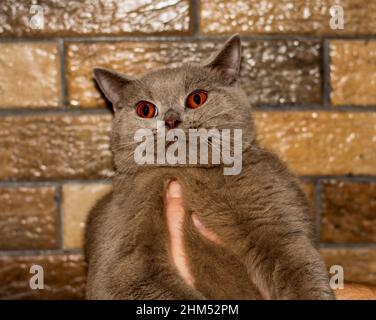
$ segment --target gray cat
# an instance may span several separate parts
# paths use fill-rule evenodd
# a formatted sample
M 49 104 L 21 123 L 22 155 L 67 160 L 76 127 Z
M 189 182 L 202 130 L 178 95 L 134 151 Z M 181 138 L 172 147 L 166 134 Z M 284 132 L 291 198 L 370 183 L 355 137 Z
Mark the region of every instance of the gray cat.
M 275 155 L 261 147 L 257 142 L 248 98 L 237 82 L 241 59 L 241 44 L 239 36 L 235 35 L 229 39 L 220 51 L 210 60 L 201 64 L 186 64 L 178 68 L 168 68 L 155 71 L 135 79 L 103 68 L 94 68 L 94 76 L 102 92 L 113 105 L 115 113 L 111 138 L 111 143 L 116 171 L 113 181 L 113 191 L 98 202 L 88 218 L 85 249 L 88 262 L 87 299 L 334 299 L 324 264 L 315 248 L 310 211 L 298 181 Z M 133 157 L 135 149 L 134 134 L 139 128 L 149 128 L 155 136 L 157 120 L 164 121 L 166 131 L 177 128 L 187 131 L 195 128 L 242 129 L 242 171 L 236 175 L 223 175 L 224 164 L 168 165 L 137 165 Z M 166 182 L 177 179 L 183 187 L 186 200 L 185 243 L 191 272 L 195 280 L 194 289 L 182 280 L 169 257 L 168 233 L 165 221 L 163 199 Z M 196 213 L 204 225 L 215 232 L 227 246 L 215 245 L 197 233 L 189 216 Z

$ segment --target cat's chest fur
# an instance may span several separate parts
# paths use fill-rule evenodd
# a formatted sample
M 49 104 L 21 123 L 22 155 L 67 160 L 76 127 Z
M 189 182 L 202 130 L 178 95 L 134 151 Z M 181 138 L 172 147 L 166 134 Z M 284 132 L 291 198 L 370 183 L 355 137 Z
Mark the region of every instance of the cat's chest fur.
M 249 279 L 244 265 L 227 250 L 212 244 L 197 233 L 190 220 L 190 214 L 195 213 L 202 217 L 215 214 L 220 222 L 222 216 L 234 216 L 238 213 L 233 206 L 233 202 L 237 187 L 237 179 L 229 179 L 223 176 L 221 168 L 204 169 L 196 168 L 161 168 L 141 173 L 135 177 L 135 186 L 139 186 L 141 190 L 146 190 L 150 193 L 156 194 L 161 191 L 162 186 L 161 182 L 177 178 L 183 187 L 185 201 L 186 219 L 184 230 L 184 241 L 189 260 L 190 269 L 196 281 L 196 288 L 210 299 L 261 299 L 260 294 Z M 168 246 L 168 238 L 157 232 L 155 236 L 164 239 L 160 244 Z M 157 228 L 156 217 L 153 217 L 153 223 L 150 222 L 149 230 Z M 140 197 L 139 190 L 133 188 L 132 193 Z M 163 215 L 159 219 L 159 224 L 166 224 Z M 145 216 L 145 225 L 149 225 L 149 219 Z M 224 221 L 225 224 L 230 224 L 230 221 Z

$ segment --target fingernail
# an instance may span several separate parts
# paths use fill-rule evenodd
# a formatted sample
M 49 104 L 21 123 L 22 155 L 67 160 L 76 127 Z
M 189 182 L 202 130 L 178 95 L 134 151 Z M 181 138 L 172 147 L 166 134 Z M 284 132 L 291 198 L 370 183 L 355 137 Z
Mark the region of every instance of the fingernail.
M 199 230 L 200 230 L 204 229 L 204 225 L 202 223 L 195 214 L 192 214 L 192 220 L 195 227 Z
M 168 191 L 168 197 L 171 198 L 178 198 L 182 197 L 182 189 L 179 183 L 175 181 L 173 181 L 169 184 Z

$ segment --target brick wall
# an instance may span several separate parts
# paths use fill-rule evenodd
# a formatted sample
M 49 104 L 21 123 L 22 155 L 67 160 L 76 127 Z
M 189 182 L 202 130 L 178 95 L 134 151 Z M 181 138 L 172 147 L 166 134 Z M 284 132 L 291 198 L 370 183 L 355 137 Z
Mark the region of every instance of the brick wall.
M 255 108 L 255 116 L 261 141 L 280 155 L 299 176 L 315 211 L 317 238 L 327 265 L 340 264 L 345 268 L 345 280 L 376 284 L 376 24 L 376 2 L 363 0 L 247 1 L 224 0 L 204 1 L 172 0 L 160 1 L 98 0 L 96 7 L 92 1 L 38 1 L 44 10 L 44 29 L 38 30 L 28 27 L 30 0 L 2 0 L 0 11 L 0 298 L 82 298 L 84 293 L 85 267 L 82 256 L 82 232 L 86 215 L 93 203 L 111 188 L 110 179 L 112 170 L 108 136 L 112 114 L 94 85 L 90 73 L 93 65 L 109 67 L 134 75 L 163 65 L 177 66 L 185 61 L 194 61 L 206 57 L 232 33 L 241 32 L 244 42 L 244 56 L 241 80 Z M 45 290 L 29 290 L 29 269 L 31 264 L 41 264 L 45 270 Z M 329 26 L 329 7 L 335 3 L 342 4 L 345 14 L 345 30 L 332 30 Z

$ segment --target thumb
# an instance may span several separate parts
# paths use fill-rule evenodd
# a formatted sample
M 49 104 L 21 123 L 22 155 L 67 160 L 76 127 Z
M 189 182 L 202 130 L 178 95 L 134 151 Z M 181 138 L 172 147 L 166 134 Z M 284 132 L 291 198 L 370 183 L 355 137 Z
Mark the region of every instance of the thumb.
M 188 285 L 194 287 L 194 279 L 190 272 L 187 257 L 184 246 L 184 236 L 183 229 L 185 213 L 183 205 L 183 193 L 180 185 L 177 181 L 173 181 L 168 185 L 165 200 L 166 221 L 170 237 L 170 253 L 174 264 L 179 274 Z
M 224 246 L 222 245 L 224 245 L 223 241 L 219 238 L 217 234 L 210 230 L 206 228 L 202 222 L 199 219 L 196 214 L 192 214 L 192 220 L 194 225 L 196 229 L 202 236 L 206 238 L 210 241 L 218 245 Z

